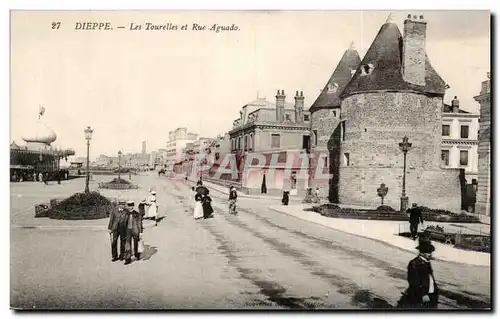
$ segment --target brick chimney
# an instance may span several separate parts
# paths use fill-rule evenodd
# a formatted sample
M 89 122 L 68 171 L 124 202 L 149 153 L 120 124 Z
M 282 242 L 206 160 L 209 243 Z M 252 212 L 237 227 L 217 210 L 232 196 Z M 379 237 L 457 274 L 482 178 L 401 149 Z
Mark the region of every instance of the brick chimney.
M 286 96 L 284 90 L 279 90 L 277 91 L 276 100 L 276 121 L 279 122 L 284 122 L 285 104 L 285 100 Z
M 303 123 L 304 121 L 303 111 L 304 107 L 304 100 L 303 91 L 300 91 L 300 95 L 299 96 L 299 91 L 296 91 L 295 100 L 295 106 L 294 104 L 295 112 L 295 122 L 298 123 Z
M 457 97 L 456 95 L 452 101 L 452 112 L 455 113 L 459 113 L 459 101 Z
M 423 15 L 415 16 L 408 15 L 407 19 L 404 22 L 403 51 L 403 65 L 402 63 L 403 79 L 407 82 L 416 85 L 425 86 L 426 64 L 426 51 L 425 47 L 426 35 L 426 28 L 427 24 Z

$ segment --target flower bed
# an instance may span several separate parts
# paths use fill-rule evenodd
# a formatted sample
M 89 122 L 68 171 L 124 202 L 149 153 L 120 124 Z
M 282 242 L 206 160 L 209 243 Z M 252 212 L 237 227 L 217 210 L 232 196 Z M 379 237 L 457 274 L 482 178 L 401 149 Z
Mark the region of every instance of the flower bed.
M 110 189 L 137 189 L 138 187 L 139 186 L 135 185 L 128 181 L 120 178 L 116 178 L 111 181 L 107 183 L 99 183 L 99 188 Z
M 100 219 L 109 217 L 109 212 L 114 208 L 115 204 L 97 192 L 91 192 L 87 193 L 77 193 L 61 201 L 51 200 L 50 207 L 46 205 L 37 205 L 35 209 L 35 218 L 46 217 L 53 219 L 72 220 L 77 220 Z
M 433 209 L 426 207 L 420 207 L 422 210 L 422 216 L 424 220 L 435 221 L 450 222 L 477 223 L 481 221 L 475 216 L 469 215 L 465 212 L 458 214 L 450 211 L 439 209 Z
M 324 216 L 328 217 L 337 218 L 360 219 L 371 220 L 381 220 L 404 221 L 408 220 L 408 215 L 395 210 L 389 206 L 380 206 L 374 210 L 369 210 L 346 208 L 342 208 L 335 204 L 328 203 L 320 206 L 313 206 L 312 211 L 319 213 Z M 421 207 L 424 221 L 444 222 L 467 223 L 480 223 L 479 219 L 475 216 L 472 216 L 465 213 L 458 214 L 443 210 L 436 210 L 425 207 Z

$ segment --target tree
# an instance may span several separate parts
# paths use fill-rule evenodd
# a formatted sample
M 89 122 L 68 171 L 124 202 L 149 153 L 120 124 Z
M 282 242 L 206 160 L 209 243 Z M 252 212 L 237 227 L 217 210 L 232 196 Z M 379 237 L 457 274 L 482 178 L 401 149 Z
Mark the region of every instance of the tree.
M 381 205 L 384 205 L 384 198 L 387 194 L 389 189 L 385 185 L 383 182 L 377 190 L 377 194 L 380 198 L 381 196 Z

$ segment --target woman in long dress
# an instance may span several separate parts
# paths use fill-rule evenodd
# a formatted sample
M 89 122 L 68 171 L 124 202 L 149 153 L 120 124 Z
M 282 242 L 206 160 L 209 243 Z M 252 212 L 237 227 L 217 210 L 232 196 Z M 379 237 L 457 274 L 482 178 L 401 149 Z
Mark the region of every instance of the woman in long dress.
M 204 195 L 203 194 L 201 199 L 202 203 L 203 211 L 203 216 L 205 219 L 213 217 L 213 215 L 212 215 L 214 211 L 211 205 L 212 200 L 210 198 L 208 189 L 206 189 L 206 193 Z
M 204 217 L 203 211 L 202 200 L 202 195 L 197 192 L 196 192 L 194 197 L 195 203 L 195 207 L 194 209 L 193 216 L 195 220 L 200 219 Z
M 150 196 L 149 198 L 147 214 L 146 213 L 147 218 L 155 220 L 156 224 L 154 225 L 157 226 L 157 222 L 158 222 L 157 218 L 158 214 L 158 209 L 156 201 L 156 191 L 152 191 Z

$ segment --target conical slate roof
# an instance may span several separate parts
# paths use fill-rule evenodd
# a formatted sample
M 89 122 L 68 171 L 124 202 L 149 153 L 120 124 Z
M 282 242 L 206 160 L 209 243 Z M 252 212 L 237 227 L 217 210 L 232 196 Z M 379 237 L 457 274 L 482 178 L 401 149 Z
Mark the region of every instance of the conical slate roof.
M 345 86 L 350 80 L 352 76 L 352 71 L 357 69 L 361 60 L 357 51 L 352 46 L 347 50 L 345 52 L 333 73 L 320 94 L 310 108 L 309 111 L 312 112 L 322 108 L 335 108 L 340 107 L 340 95 Z
M 379 90 L 408 90 L 417 91 L 430 94 L 444 95 L 445 91 L 445 83 L 433 68 L 427 56 L 426 57 L 426 69 L 425 86 L 421 86 L 408 83 L 404 81 L 402 72 L 403 50 L 403 38 L 397 25 L 391 22 L 386 22 L 381 28 L 354 75 L 351 80 L 346 86 L 341 96 L 342 97 L 357 93 Z M 369 64 L 373 65 L 373 71 L 368 75 L 362 75 L 361 68 Z

